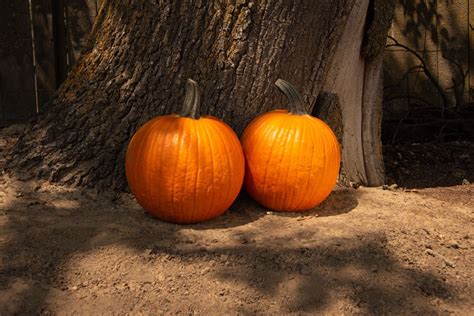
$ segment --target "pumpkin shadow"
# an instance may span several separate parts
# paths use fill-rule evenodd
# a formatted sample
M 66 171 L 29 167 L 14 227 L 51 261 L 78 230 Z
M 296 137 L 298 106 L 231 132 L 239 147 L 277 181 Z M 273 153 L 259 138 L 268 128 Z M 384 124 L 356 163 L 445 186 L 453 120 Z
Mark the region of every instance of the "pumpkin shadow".
M 358 203 L 357 197 L 359 193 L 354 189 L 343 187 L 336 187 L 329 196 L 326 200 L 316 207 L 307 211 L 299 212 L 275 212 L 273 215 L 284 217 L 303 217 L 308 216 L 325 217 L 341 215 L 347 213 L 348 213 L 357 207 Z
M 255 221 L 265 216 L 268 216 L 267 212 L 271 212 L 271 216 L 290 217 L 303 217 L 308 216 L 325 217 L 341 215 L 349 212 L 356 208 L 358 204 L 357 197 L 359 193 L 354 189 L 342 187 L 337 187 L 324 202 L 318 206 L 310 210 L 303 212 L 275 212 L 259 204 L 254 200 L 243 190 L 236 200 L 225 214 L 217 218 L 201 223 L 187 225 L 184 227 L 198 230 L 221 229 L 242 226 Z
M 324 202 L 315 208 L 310 211 L 311 214 L 315 214 L 320 217 L 324 217 L 335 216 L 343 214 L 348 213 L 357 207 L 358 203 L 357 196 L 358 198 L 359 192 L 355 189 L 348 188 L 342 187 L 337 187 Z
M 243 190 L 242 190 L 238 197 L 225 213 L 221 216 L 204 222 L 193 224 L 185 225 L 186 228 L 200 230 L 217 229 L 237 227 L 256 221 L 265 215 L 265 210 L 258 204 Z

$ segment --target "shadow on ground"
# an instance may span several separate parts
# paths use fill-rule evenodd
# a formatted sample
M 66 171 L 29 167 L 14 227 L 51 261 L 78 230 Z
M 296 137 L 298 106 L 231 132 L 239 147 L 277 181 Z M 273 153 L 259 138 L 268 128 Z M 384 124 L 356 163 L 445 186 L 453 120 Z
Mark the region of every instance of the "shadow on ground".
M 73 256 L 103 249 L 111 245 L 119 245 L 131 249 L 143 260 L 148 260 L 158 268 L 163 261 L 179 264 L 184 273 L 191 273 L 186 268 L 194 262 L 202 262 L 204 266 L 216 264 L 205 278 L 198 273 L 186 275 L 190 284 L 184 293 L 175 293 L 169 300 L 187 300 L 187 293 L 205 279 L 236 283 L 244 286 L 256 302 L 253 307 L 236 303 L 236 312 L 269 312 L 268 299 L 277 301 L 282 311 L 318 312 L 336 301 L 346 302 L 347 312 L 392 313 L 436 313 L 429 301 L 435 298 L 446 299 L 454 294 L 436 275 L 400 265 L 389 248 L 384 234 L 363 235 L 332 239 L 309 247 L 289 239 L 284 243 L 272 243 L 271 232 L 266 231 L 264 237 L 257 226 L 258 221 L 267 215 L 243 196 L 233 207 L 233 211 L 218 220 L 204 224 L 181 226 L 160 222 L 145 215 L 139 208 L 124 204 L 113 205 L 100 196 L 83 192 L 48 192 L 26 182 L 16 182 L 20 185 L 15 189 L 12 197 L 4 196 L 4 209 L 0 215 L 1 233 L 0 254 L 1 258 L 0 279 L 0 313 L 47 313 L 53 291 L 71 291 L 64 275 Z M 322 216 L 334 216 L 348 212 L 357 205 L 356 191 L 341 190 L 332 195 L 328 202 L 315 212 Z M 230 290 L 229 296 L 236 300 L 249 301 L 247 294 Z M 331 210 L 330 206 L 344 201 L 345 207 L 338 211 Z M 196 232 L 200 238 L 193 239 L 182 232 Z M 236 243 L 226 240 L 236 234 L 242 237 Z M 133 269 L 135 261 L 129 261 L 127 269 Z M 253 225 L 250 231 L 241 230 L 247 225 Z M 317 232 L 308 238 L 318 239 Z M 273 217 L 276 222 L 286 218 Z M 227 219 L 238 224 L 226 224 Z M 208 291 L 213 292 L 213 286 L 209 286 Z

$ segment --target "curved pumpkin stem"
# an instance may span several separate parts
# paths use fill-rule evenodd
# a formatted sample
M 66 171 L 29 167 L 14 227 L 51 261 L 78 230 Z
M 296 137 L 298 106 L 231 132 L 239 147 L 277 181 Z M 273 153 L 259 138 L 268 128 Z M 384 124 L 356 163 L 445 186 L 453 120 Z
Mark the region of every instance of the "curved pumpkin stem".
M 303 115 L 308 114 L 306 110 L 300 94 L 293 85 L 286 81 L 279 78 L 275 83 L 275 84 L 285 95 L 288 99 L 289 103 L 288 107 L 288 111 L 293 114 L 299 115 Z
M 185 98 L 182 110 L 180 114 L 181 116 L 196 119 L 199 117 L 200 99 L 200 93 L 199 88 L 197 82 L 191 79 L 188 79 L 186 85 L 185 94 Z

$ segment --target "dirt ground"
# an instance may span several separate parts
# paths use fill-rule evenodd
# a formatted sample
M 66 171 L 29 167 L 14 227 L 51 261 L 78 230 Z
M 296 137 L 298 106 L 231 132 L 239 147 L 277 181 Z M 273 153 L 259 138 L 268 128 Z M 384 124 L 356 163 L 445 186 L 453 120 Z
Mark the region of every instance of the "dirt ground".
M 473 267 L 474 263 L 474 184 L 427 188 L 337 188 L 325 203 L 309 213 L 289 214 L 271 212 L 259 206 L 243 194 L 225 215 L 207 223 L 183 226 L 160 222 L 146 215 L 129 194 L 116 194 L 64 187 L 4 173 L 0 178 L 0 314 L 139 314 L 292 314 L 318 313 L 331 314 L 377 314 L 392 313 L 415 314 L 450 314 L 469 315 L 474 313 Z M 0 136 L 0 151 L 11 145 L 13 139 Z

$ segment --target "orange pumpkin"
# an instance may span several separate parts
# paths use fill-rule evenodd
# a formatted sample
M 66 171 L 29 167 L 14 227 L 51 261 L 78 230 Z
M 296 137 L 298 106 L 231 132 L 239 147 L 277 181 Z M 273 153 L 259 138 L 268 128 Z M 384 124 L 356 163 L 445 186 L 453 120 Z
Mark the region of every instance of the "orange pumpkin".
M 188 80 L 184 105 L 181 114 L 156 117 L 145 124 L 134 134 L 128 147 L 126 158 L 126 176 L 132 192 L 141 206 L 156 218 L 177 223 L 194 223 L 210 219 L 223 214 L 236 198 L 242 186 L 245 160 L 238 137 L 230 127 L 215 117 L 207 116 L 198 118 L 197 114 L 200 103 L 200 96 L 196 81 Z
M 323 121 L 310 115 L 306 111 L 300 95 L 292 85 L 280 78 L 275 84 L 287 97 L 289 101 L 289 110 L 276 110 L 260 115 L 251 122 L 245 130 L 241 139 L 246 160 L 246 171 L 244 183 L 247 192 L 258 202 L 264 206 L 274 210 L 283 211 L 301 211 L 311 209 L 320 203 L 329 195 L 336 183 L 339 174 L 340 158 L 339 144 L 333 132 Z

